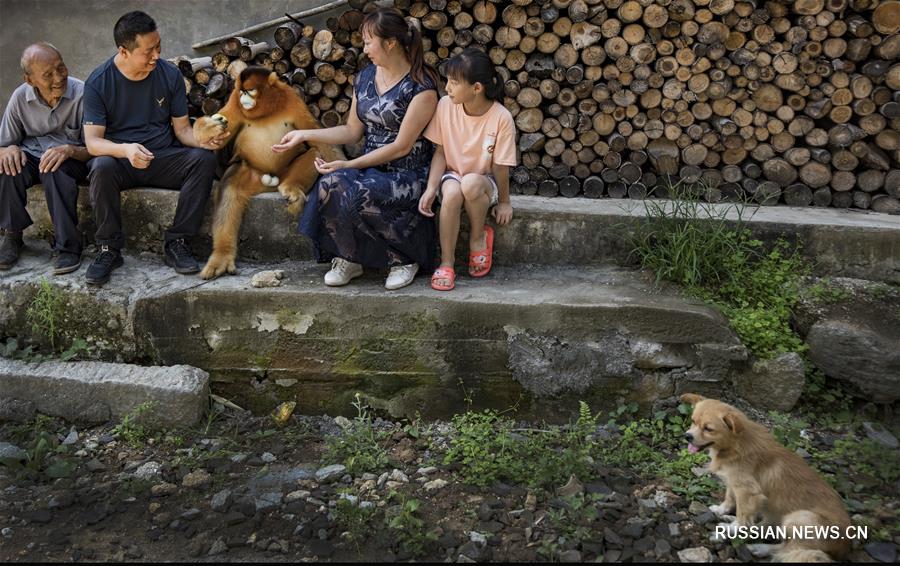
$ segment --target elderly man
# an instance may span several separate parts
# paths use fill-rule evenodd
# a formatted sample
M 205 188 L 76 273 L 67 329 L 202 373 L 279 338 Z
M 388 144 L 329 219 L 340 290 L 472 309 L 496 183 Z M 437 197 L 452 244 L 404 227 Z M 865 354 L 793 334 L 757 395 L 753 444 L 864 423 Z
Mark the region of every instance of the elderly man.
M 97 224 L 96 241 L 100 251 L 86 272 L 87 283 L 101 286 L 109 280 L 112 270 L 124 264 L 121 252 L 124 241 L 122 234 L 120 192 L 138 185 L 181 190 L 173 223 L 165 233 L 164 260 L 182 274 L 197 273 L 200 269 L 190 250 L 190 240 L 199 231 L 215 173 L 216 157 L 212 151 L 220 146 L 227 132 L 203 146 L 195 140 L 189 119 L 183 79 L 176 66 L 160 58 L 161 40 L 154 20 L 144 12 L 134 11 L 124 15 L 115 23 L 114 36 L 119 52 L 92 72 L 85 84 L 84 129 L 87 148 L 96 157 L 91 163 L 90 194 Z
M 86 178 L 88 171 L 86 163 L 91 157 L 82 143 L 82 107 L 83 82 L 68 76 L 68 70 L 58 50 L 50 44 L 41 42 L 27 47 L 20 58 L 25 82 L 13 92 L 0 125 L 0 270 L 9 269 L 16 263 L 23 245 L 22 231 L 33 223 L 26 209 L 26 189 L 40 181 L 44 188 L 54 230 L 55 242 L 54 247 L 58 252 L 53 274 L 64 274 L 77 270 L 81 262 L 82 240 L 78 227 L 77 209 L 78 183 Z

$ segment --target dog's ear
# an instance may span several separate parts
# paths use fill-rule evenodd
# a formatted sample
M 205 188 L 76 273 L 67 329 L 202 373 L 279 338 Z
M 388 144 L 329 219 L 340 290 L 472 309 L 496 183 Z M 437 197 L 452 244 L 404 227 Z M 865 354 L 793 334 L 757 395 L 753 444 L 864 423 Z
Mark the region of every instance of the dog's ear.
M 272 85 L 276 84 L 279 80 L 277 73 L 273 72 L 272 71 L 268 77 L 268 85 Z
M 680 396 L 680 400 L 691 405 L 695 405 L 699 402 L 706 399 L 700 395 L 691 393 L 687 393 Z
M 727 427 L 733 434 L 737 434 L 742 430 L 743 426 L 742 415 L 734 411 L 728 411 L 721 417 Z

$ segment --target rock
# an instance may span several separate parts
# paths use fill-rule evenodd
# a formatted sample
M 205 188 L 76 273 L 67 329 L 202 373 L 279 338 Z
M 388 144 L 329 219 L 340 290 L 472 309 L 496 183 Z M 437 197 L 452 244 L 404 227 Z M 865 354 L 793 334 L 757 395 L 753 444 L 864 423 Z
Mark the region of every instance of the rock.
M 441 489 L 449 483 L 447 481 L 440 478 L 433 480 L 428 482 L 424 484 L 424 489 L 427 491 L 435 491 Z
M 651 511 L 656 510 L 658 506 L 656 501 L 653 499 L 642 499 L 638 498 L 638 504 L 639 508 L 646 511 Z
M 282 495 L 280 491 L 278 492 L 270 492 L 262 494 L 259 498 L 256 499 L 255 504 L 256 511 L 266 510 L 280 505 L 282 500 Z
M 161 464 L 154 461 L 148 461 L 138 467 L 133 474 L 137 479 L 145 480 L 149 481 L 159 476 L 161 469 Z
M 407 475 L 398 469 L 394 469 L 390 474 L 388 480 L 392 481 L 404 483 L 409 483 L 409 479 Z
M 416 475 L 425 476 L 435 473 L 438 469 L 433 466 L 429 466 L 431 467 L 422 467 L 417 470 Z
M 479 532 L 475 531 L 469 531 L 469 537 L 470 541 L 476 544 L 482 545 L 483 546 L 487 544 L 487 537 L 483 534 Z
M 0 531 L 0 535 L 1 535 L 5 538 L 12 538 L 14 531 L 11 527 L 6 527 L 1 530 Z
M 321 483 L 331 483 L 341 478 L 346 472 L 346 468 L 344 465 L 337 464 L 324 467 L 318 470 L 315 475 L 316 480 Z
M 582 562 L 582 557 L 581 553 L 577 550 L 566 550 L 568 551 L 561 552 L 558 557 L 560 562 L 567 563 L 578 562 Z
M 308 543 L 310 551 L 312 554 L 320 558 L 330 558 L 334 553 L 334 547 L 332 543 L 326 540 L 314 539 Z
M 805 367 L 802 357 L 793 351 L 768 360 L 759 360 L 754 363 L 750 371 L 736 377 L 736 385 L 737 393 L 757 408 L 765 410 L 789 411 L 793 408 L 800 396 L 805 386 Z
M 897 555 L 897 549 L 895 544 L 888 542 L 871 542 L 864 546 L 865 549 L 871 557 L 878 561 L 885 563 L 896 563 Z
M 245 521 L 247 517 L 243 514 L 237 511 L 232 511 L 223 516 L 223 521 L 228 525 L 235 525 Z
M 181 518 L 187 521 L 192 521 L 198 519 L 202 515 L 202 511 L 197 508 L 192 508 L 181 514 L 180 518 Z
M 810 356 L 814 364 L 827 375 L 850 383 L 862 392 L 870 402 L 887 404 L 900 399 L 900 344 L 894 332 L 889 329 L 882 331 L 879 326 L 884 325 L 884 320 L 867 322 L 827 319 L 814 323 L 806 337 Z
M 670 553 L 672 549 L 671 544 L 667 540 L 663 539 L 657 539 L 655 542 L 655 551 L 658 557 L 664 556 Z
M 231 489 L 222 489 L 213 495 L 210 502 L 210 507 L 214 512 L 222 513 L 226 511 L 231 503 L 232 493 Z
M 524 508 L 526 511 L 533 512 L 536 510 L 537 501 L 537 497 L 533 492 L 529 491 L 526 496 L 524 504 Z
M 96 472 L 105 471 L 107 468 L 105 464 L 96 459 L 92 459 L 85 463 L 85 467 L 91 472 Z
M 457 557 L 456 563 L 477 563 L 477 561 L 471 558 L 464 554 L 459 554 L 458 559 Z
M 304 490 L 298 490 L 288 493 L 284 498 L 284 502 L 287 504 L 292 503 L 296 501 L 306 500 L 311 494 L 311 492 Z
M 31 420 L 37 411 L 33 402 L 3 397 L 0 400 L 0 422 L 6 421 L 17 422 L 25 422 Z
M 862 423 L 868 437 L 872 440 L 890 449 L 896 449 L 900 444 L 895 436 L 878 423 L 866 422 Z
M 347 430 L 352 426 L 352 422 L 346 417 L 342 416 L 338 416 L 334 418 L 334 422 L 342 429 Z
M 255 288 L 278 287 L 282 285 L 285 275 L 283 270 L 269 270 L 256 273 L 251 278 L 251 286 Z
M 48 508 L 52 509 L 69 507 L 74 503 L 75 499 L 73 492 L 69 491 L 61 491 L 63 492 L 54 493 L 50 498 L 48 502 Z
M 27 459 L 27 453 L 20 448 L 12 444 L 5 442 L 0 442 L 0 459 L 9 459 L 18 461 Z
M 204 487 L 210 484 L 212 480 L 210 474 L 203 469 L 198 469 L 184 476 L 182 483 L 183 486 L 188 488 L 197 489 Z
M 584 493 L 584 486 L 573 473 L 566 484 L 556 490 L 556 494 L 561 497 L 572 497 Z
M 691 514 L 695 515 L 699 515 L 708 512 L 709 508 L 705 505 L 695 500 L 690 503 L 688 510 Z
M 171 495 L 177 492 L 178 486 L 174 484 L 170 483 L 163 483 L 152 486 L 150 490 L 152 496 L 159 497 Z
M 79 435 L 75 427 L 73 426 L 66 437 L 62 442 L 63 445 L 72 445 L 79 441 Z
M 268 452 L 264 452 L 260 457 L 263 462 L 269 464 L 267 463 L 272 463 L 276 461 L 278 459 L 274 455 Z
M 712 561 L 712 555 L 708 548 L 702 547 L 695 547 L 681 550 L 676 553 L 680 561 L 684 563 L 708 563 Z
M 223 554 L 228 551 L 228 547 L 223 538 L 218 538 L 212 545 L 210 549 L 207 554 L 209 556 L 213 556 Z
M 609 544 L 619 547 L 623 546 L 623 542 L 622 538 L 608 527 L 604 527 L 604 540 Z
M 635 539 L 639 539 L 642 534 L 644 529 L 642 524 L 637 523 L 630 523 L 620 530 L 619 533 L 621 536 L 630 538 Z

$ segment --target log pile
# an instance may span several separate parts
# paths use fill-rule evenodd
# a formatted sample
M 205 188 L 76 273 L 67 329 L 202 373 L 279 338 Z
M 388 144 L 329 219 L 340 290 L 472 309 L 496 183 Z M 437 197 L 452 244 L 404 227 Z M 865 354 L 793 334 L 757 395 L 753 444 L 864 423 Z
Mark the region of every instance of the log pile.
M 397 0 L 393 3 L 423 32 L 426 60 L 440 70 L 441 61 L 470 45 L 484 47 L 504 80 L 504 101 L 516 120 L 521 165 L 512 172 L 513 192 L 546 196 L 643 198 L 665 183 L 680 180 L 697 186 L 709 201 L 747 199 L 765 205 L 856 207 L 900 214 L 900 0 L 797 0 L 774 2 L 731 0 Z M 242 66 L 253 63 L 271 68 L 302 95 L 325 127 L 343 123 L 349 110 L 354 72 L 368 64 L 358 27 L 365 13 L 376 7 L 374 2 L 351 0 L 348 9 L 319 30 L 293 22 L 278 27 L 271 42 L 232 38 L 214 56 L 179 60 L 193 116 L 218 111 Z

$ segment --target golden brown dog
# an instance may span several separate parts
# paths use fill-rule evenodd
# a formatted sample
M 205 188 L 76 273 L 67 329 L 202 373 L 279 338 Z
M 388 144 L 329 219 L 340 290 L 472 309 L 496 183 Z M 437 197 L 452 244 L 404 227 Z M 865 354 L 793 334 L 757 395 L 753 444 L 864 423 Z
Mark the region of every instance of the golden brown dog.
M 694 394 L 684 394 L 680 400 L 693 405 L 692 424 L 686 435 L 691 453 L 708 449 L 711 456 L 710 468 L 726 485 L 726 496 L 723 504 L 709 508 L 718 515 L 735 515 L 735 521 L 728 526 L 731 533 L 749 525 L 783 526 L 784 542 L 778 545 L 754 545 L 757 552 L 770 552 L 780 562 L 824 562 L 843 559 L 849 551 L 850 541 L 844 537 L 851 522 L 840 496 L 798 455 L 782 446 L 765 427 L 752 421 L 743 413 L 730 405 Z M 817 526 L 822 534 L 828 526 L 828 536 L 808 536 Z

